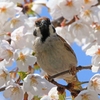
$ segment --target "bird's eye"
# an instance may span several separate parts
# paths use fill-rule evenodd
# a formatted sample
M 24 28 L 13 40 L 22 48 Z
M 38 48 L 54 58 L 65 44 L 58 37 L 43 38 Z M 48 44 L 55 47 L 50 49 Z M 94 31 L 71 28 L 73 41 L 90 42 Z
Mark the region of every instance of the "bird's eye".
M 35 23 L 37 27 L 38 26 L 41 24 L 38 22 Z

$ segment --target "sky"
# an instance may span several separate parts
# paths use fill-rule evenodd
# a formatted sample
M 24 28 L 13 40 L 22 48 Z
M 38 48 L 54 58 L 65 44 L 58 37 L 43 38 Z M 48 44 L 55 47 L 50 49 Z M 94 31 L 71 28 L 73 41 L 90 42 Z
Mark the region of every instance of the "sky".
M 0 92 L 0 100 L 7 100 L 9 99 L 5 99 L 2 92 Z

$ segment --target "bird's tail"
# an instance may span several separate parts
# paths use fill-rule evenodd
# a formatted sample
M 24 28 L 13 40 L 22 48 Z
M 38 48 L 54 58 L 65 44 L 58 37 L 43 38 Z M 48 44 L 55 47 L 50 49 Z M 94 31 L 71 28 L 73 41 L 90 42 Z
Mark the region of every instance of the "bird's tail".
M 72 78 L 71 76 L 68 80 L 68 78 L 64 80 L 68 83 L 67 88 L 71 93 L 72 96 L 75 97 L 77 96 L 82 89 L 81 83 L 78 79 L 77 75 L 72 75 Z

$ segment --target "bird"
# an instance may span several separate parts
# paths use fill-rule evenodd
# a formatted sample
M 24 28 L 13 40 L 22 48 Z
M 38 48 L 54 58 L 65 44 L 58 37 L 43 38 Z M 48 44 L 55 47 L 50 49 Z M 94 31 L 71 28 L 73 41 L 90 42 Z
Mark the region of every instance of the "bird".
M 76 68 L 77 64 L 77 58 L 74 51 L 68 43 L 60 36 L 56 33 L 56 29 L 55 28 L 51 22 L 49 18 L 45 17 L 40 17 L 42 18 L 38 18 L 35 22 L 35 25 L 34 29 L 33 34 L 35 37 L 34 43 L 33 45 L 33 49 L 35 53 L 35 55 L 37 58 L 37 62 L 40 67 L 48 74 L 46 75 L 52 76 L 61 72 L 63 72 L 67 70 L 73 71 L 74 72 Z M 70 73 L 66 73 L 62 75 L 60 75 L 56 78 L 61 79 L 67 80 L 65 81 L 68 83 L 70 83 L 76 80 L 77 80 L 76 75 L 71 72 Z

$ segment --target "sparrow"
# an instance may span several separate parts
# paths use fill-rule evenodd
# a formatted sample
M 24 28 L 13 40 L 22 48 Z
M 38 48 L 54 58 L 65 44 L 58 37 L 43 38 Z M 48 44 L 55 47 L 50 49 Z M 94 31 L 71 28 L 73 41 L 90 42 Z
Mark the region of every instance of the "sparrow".
M 69 70 L 71 71 L 75 69 L 77 65 L 77 59 L 75 54 L 73 50 L 67 42 L 61 37 L 57 34 L 55 29 L 51 22 L 50 23 L 50 19 L 46 17 L 40 17 L 42 18 L 38 18 L 35 22 L 35 28 L 33 32 L 34 37 L 35 35 L 35 40 L 33 46 L 33 48 L 35 52 L 37 58 L 37 62 L 40 67 L 50 76 L 52 76 L 56 74 L 64 71 Z M 66 73 L 66 74 L 58 76 L 57 78 L 58 78 L 66 80 L 67 83 L 71 83 L 72 81 L 77 80 L 75 75 L 74 75 L 71 73 Z

